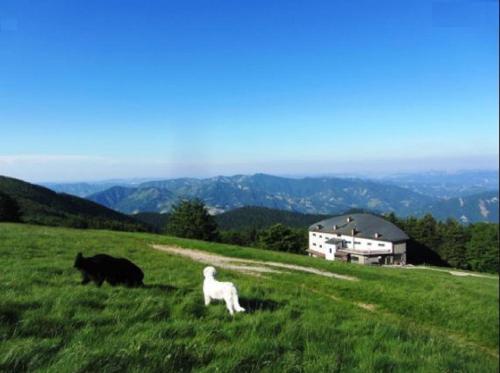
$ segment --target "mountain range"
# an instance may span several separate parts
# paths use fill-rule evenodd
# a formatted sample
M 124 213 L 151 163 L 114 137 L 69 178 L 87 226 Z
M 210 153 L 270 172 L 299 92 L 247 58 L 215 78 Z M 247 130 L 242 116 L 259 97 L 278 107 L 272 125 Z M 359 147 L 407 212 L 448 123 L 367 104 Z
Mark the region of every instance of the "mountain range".
M 478 175 L 474 181 L 459 183 L 468 177 L 464 174 L 451 176 L 452 182 L 446 182 L 447 175 L 425 174 L 420 180 L 414 176 L 402 176 L 398 178 L 371 180 L 356 178 L 322 177 L 289 178 L 260 174 L 250 175 L 222 176 L 203 179 L 185 178 L 149 181 L 133 185 L 117 185 L 85 197 L 90 200 L 115 210 L 130 214 L 142 212 L 168 212 L 177 201 L 184 198 L 199 198 L 206 203 L 211 213 L 217 214 L 246 206 L 256 206 L 312 214 L 337 214 L 353 208 L 369 210 L 378 213 L 393 212 L 399 216 L 420 216 L 428 212 L 440 219 L 453 218 L 466 222 L 487 221 L 498 222 L 498 189 L 486 191 L 482 189 L 494 188 L 494 173 L 487 178 Z M 426 192 L 429 188 L 432 192 Z
M 166 212 L 170 210 L 172 206 L 178 199 L 176 195 L 167 189 L 147 186 L 134 188 L 121 186 L 116 186 L 87 197 L 90 200 L 112 209 L 126 213 L 149 212 Z
M 467 171 L 458 171 L 452 172 L 434 171 L 415 173 L 395 174 L 378 178 L 377 180 L 386 184 L 396 185 L 429 196 L 446 199 L 458 197 L 463 197 L 499 189 L 499 172 L 494 170 L 469 170 Z
M 217 177 L 205 179 L 179 179 L 145 182 L 134 188 L 126 187 L 116 187 L 88 196 L 88 199 L 114 209 L 127 213 L 135 213 L 145 211 L 168 212 L 173 204 L 181 198 L 198 198 L 204 201 L 214 214 L 246 206 L 257 206 L 296 212 L 323 214 L 339 213 L 352 208 L 365 208 L 375 211 L 394 211 L 400 215 L 407 215 L 414 211 L 418 211 L 431 202 L 431 198 L 397 186 L 383 184 L 367 180 L 334 178 L 313 178 L 293 179 L 262 174 L 250 175 L 241 175 L 226 177 Z
M 441 199 L 428 206 L 428 211 L 436 218 L 442 220 L 451 217 L 466 223 L 483 221 L 494 222 L 499 222 L 499 195 L 498 191 L 490 191 L 467 196 L 447 199 Z

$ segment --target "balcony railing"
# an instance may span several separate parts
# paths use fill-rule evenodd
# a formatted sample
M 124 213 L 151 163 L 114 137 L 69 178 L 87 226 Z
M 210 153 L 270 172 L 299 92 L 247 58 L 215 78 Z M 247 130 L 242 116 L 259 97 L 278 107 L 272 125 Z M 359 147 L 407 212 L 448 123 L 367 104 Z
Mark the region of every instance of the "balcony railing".
M 360 254 L 367 255 L 388 254 L 393 254 L 392 249 L 360 249 L 344 247 L 345 248 L 337 249 L 339 250 L 347 253 Z

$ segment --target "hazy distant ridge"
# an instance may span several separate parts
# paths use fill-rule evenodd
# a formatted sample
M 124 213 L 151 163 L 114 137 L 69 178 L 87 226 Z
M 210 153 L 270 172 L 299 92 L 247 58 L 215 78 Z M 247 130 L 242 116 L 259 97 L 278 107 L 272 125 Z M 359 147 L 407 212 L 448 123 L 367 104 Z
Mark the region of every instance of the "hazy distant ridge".
M 415 211 L 419 211 L 433 200 L 429 197 L 392 185 L 386 185 L 376 182 L 358 179 L 324 178 L 313 178 L 293 179 L 260 174 L 249 176 L 216 177 L 207 179 L 179 179 L 149 182 L 141 184 L 121 200 L 110 203 L 116 193 L 115 188 L 94 194 L 87 198 L 98 203 L 105 201 L 106 206 L 128 213 L 147 211 L 166 212 L 180 198 L 200 198 L 215 212 L 222 212 L 245 206 L 258 206 L 305 213 L 328 214 L 341 212 L 351 208 L 363 208 L 379 211 L 394 211 L 402 216 Z
M 357 208 L 380 212 L 393 212 L 400 216 L 419 215 L 429 212 L 441 219 L 451 217 L 465 222 L 486 221 L 498 221 L 498 191 L 485 191 L 470 195 L 466 194 L 494 185 L 495 175 L 480 175 L 475 178 L 464 175 L 453 175 L 448 182 L 443 181 L 447 175 L 423 174 L 421 179 L 406 176 L 399 179 L 408 187 L 395 186 L 396 179 L 375 181 L 352 178 L 325 177 L 289 178 L 261 174 L 251 175 L 222 176 L 204 179 L 185 178 L 144 182 L 135 187 L 116 187 L 88 196 L 90 200 L 125 213 L 150 212 L 168 212 L 173 204 L 181 198 L 200 198 L 207 204 L 213 213 L 219 213 L 246 206 L 257 206 L 289 211 L 313 214 L 337 214 L 352 208 Z M 464 197 L 443 198 L 416 192 L 418 188 L 432 188 L 435 193 L 442 195 L 456 195 L 461 187 Z M 481 179 L 486 182 L 480 184 Z

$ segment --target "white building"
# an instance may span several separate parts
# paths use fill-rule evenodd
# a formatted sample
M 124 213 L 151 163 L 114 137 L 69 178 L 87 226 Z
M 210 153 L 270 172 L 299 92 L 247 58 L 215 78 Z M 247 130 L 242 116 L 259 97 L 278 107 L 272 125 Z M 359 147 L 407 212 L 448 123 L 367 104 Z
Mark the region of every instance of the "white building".
M 308 251 L 310 256 L 320 257 L 330 260 L 341 260 L 366 264 L 406 264 L 406 242 L 409 238 L 406 233 L 390 222 L 378 216 L 367 214 L 352 214 L 335 217 L 318 222 L 309 228 L 309 247 Z

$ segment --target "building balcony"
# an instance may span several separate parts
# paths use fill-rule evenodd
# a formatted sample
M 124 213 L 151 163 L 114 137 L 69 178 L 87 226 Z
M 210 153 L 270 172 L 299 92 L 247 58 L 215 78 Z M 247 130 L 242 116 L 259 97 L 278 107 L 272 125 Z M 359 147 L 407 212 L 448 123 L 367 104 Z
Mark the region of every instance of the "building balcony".
M 336 250 L 338 251 L 337 252 L 341 251 L 345 253 L 364 255 L 392 255 L 393 253 L 392 249 L 385 248 L 385 249 L 355 249 L 345 247 L 341 249 Z
M 324 253 L 309 249 L 308 249 L 305 251 L 312 255 L 318 257 L 320 257 L 325 258 L 325 254 Z

